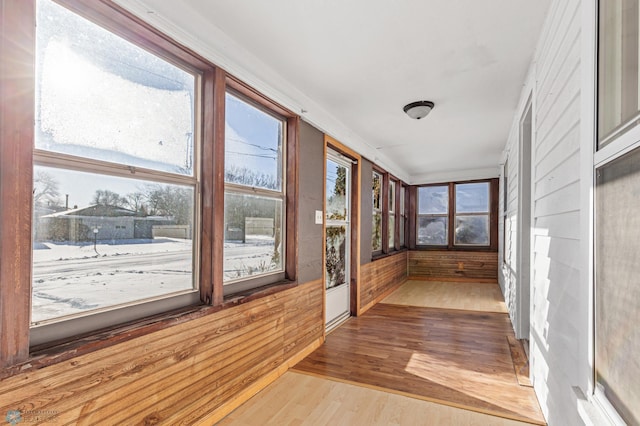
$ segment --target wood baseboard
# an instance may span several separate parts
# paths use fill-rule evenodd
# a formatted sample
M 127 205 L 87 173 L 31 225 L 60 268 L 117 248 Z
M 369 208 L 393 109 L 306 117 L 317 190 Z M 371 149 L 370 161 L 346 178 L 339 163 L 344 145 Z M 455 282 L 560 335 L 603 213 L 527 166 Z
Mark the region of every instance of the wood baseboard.
M 321 337 L 284 362 L 277 368 L 250 385 L 242 391 L 231 400 L 223 404 L 201 420 L 199 421 L 198 425 L 214 425 L 269 385 L 281 376 L 291 368 L 323 344 L 325 337 Z

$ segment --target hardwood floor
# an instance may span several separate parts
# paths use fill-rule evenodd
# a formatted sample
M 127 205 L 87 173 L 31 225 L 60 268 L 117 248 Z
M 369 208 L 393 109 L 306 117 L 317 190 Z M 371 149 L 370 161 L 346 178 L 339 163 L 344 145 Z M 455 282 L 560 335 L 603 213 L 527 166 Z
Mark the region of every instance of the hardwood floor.
M 408 306 L 379 303 L 361 317 L 352 318 L 328 336 L 324 345 L 294 367 L 295 371 L 371 387 L 382 390 L 516 420 L 538 424 L 545 424 L 533 389 L 518 384 L 507 338 L 514 335 L 507 314 Z
M 528 381 L 528 364 L 521 344 L 516 340 L 497 284 L 442 282 L 411 280 L 361 317 L 351 319 L 328 335 L 325 344 L 264 390 L 223 420 L 220 425 L 256 425 L 271 424 L 304 425 L 502 425 L 545 424 L 535 395 Z
M 221 426 L 303 425 L 318 426 L 364 425 L 371 426 L 401 425 L 405 426 L 420 425 L 511 426 L 524 426 L 525 423 L 496 417 L 368 388 L 315 377 L 290 371 L 217 424 Z
M 410 279 L 397 290 L 382 301 L 382 303 L 398 304 L 414 306 L 454 309 L 461 309 L 490 312 L 507 312 L 502 293 L 498 285 L 494 283 L 456 282 L 447 282 Z

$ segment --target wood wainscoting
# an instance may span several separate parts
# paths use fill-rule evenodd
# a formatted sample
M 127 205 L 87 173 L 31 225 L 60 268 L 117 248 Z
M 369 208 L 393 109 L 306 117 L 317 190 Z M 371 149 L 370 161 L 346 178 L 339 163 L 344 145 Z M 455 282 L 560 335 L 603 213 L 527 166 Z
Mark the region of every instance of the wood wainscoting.
M 364 313 L 374 305 L 390 294 L 406 281 L 407 277 L 407 250 L 372 261 L 361 266 L 361 274 L 359 294 L 360 299 L 359 304 L 358 315 Z
M 444 281 L 471 281 L 496 283 L 498 278 L 498 252 L 460 251 L 439 251 L 425 250 L 423 251 L 409 251 L 408 256 L 408 273 L 410 278 Z
M 25 422 L 29 421 L 31 414 L 46 413 L 50 420 L 62 424 L 184 424 L 212 423 L 220 419 L 285 372 L 292 365 L 323 342 L 324 322 L 322 314 L 323 298 L 323 282 L 317 280 L 124 342 L 33 371 L 21 373 L 0 381 L 0 414 L 19 409 Z

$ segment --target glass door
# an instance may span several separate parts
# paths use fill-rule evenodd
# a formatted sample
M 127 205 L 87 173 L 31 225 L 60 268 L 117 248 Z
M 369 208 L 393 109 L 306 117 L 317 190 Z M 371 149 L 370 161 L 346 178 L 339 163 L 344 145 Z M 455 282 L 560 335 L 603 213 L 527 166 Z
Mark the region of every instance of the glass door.
M 351 180 L 352 166 L 350 160 L 328 149 L 326 164 L 325 192 L 326 196 L 325 219 L 325 238 L 326 242 L 325 263 L 326 309 L 326 326 L 329 330 L 350 316 L 350 251 L 351 231 L 350 226 L 351 204 Z

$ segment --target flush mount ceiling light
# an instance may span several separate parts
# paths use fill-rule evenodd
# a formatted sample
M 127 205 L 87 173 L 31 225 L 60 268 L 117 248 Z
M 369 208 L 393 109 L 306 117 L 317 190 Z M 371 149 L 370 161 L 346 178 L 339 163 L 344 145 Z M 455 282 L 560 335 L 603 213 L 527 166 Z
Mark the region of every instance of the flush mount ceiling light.
M 431 111 L 434 107 L 434 103 L 430 101 L 417 101 L 408 104 L 403 108 L 404 112 L 412 118 L 418 120 L 423 118 L 427 116 Z

